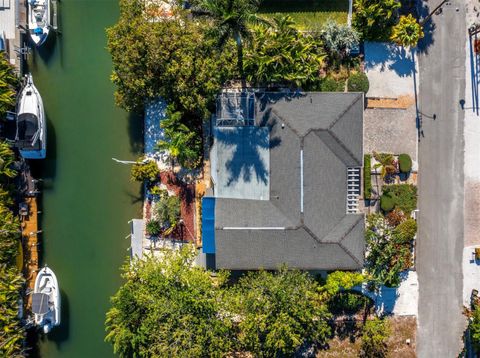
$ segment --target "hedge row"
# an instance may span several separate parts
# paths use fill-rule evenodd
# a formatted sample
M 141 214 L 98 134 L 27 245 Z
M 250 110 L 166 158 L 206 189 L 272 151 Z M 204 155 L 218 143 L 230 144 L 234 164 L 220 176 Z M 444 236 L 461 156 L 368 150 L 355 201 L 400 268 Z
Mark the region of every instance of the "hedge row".
M 371 177 L 371 155 L 369 154 L 365 154 L 364 157 L 364 199 L 368 200 L 371 199 L 372 190 Z

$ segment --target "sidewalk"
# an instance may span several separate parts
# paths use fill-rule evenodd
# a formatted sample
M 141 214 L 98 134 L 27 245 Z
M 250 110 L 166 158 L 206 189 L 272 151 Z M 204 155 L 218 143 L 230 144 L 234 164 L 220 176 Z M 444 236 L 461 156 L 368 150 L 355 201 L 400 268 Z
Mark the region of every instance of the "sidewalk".
M 465 97 L 463 106 L 465 115 L 464 136 L 465 145 L 464 166 L 464 185 L 465 191 L 464 214 L 464 245 L 462 265 L 463 271 L 463 304 L 468 306 L 470 302 L 470 297 L 472 289 L 480 290 L 480 264 L 474 260 L 473 255 L 475 247 L 480 247 L 480 166 L 478 161 L 480 150 L 480 110 L 477 99 L 479 88 L 479 71 L 480 57 L 476 56 L 472 48 L 474 38 L 471 42 L 467 32 L 466 45 L 466 76 L 465 74 L 466 86 Z M 480 21 L 477 16 L 478 12 L 478 3 L 471 0 L 467 2 L 467 28 L 469 28 L 475 23 Z M 473 10 L 477 5 L 477 11 Z M 480 33 L 477 37 L 480 38 Z

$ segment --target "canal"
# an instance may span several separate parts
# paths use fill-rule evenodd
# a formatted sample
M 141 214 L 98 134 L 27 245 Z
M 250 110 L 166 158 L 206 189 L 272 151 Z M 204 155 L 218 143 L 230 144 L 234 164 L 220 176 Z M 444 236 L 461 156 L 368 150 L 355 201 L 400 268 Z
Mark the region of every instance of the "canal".
M 133 159 L 141 152 L 141 123 L 114 106 L 112 85 L 109 79 L 112 67 L 106 47 L 105 29 L 116 21 L 119 13 L 117 0 L 62 0 L 59 4 L 61 34 L 39 51 L 33 51 L 28 65 L 43 99 L 48 120 L 48 136 L 47 159 L 34 165 L 34 172 L 44 178 L 41 221 L 43 246 L 43 261 L 55 271 L 62 291 L 62 324 L 46 336 L 40 335 L 32 356 L 46 357 L 91 358 L 113 356 L 111 345 L 104 342 L 104 329 L 105 313 L 109 306 L 109 300 L 121 283 L 119 268 L 128 254 L 129 241 L 123 238 L 129 233 L 128 220 L 141 214 L 140 187 L 129 180 L 129 166 L 116 163 L 110 158 Z

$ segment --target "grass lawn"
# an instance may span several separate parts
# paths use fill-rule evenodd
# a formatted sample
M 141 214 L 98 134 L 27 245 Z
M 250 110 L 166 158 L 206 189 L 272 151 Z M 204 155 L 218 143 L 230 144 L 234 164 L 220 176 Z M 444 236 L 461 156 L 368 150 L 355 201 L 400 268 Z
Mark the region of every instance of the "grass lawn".
M 259 10 L 259 14 L 269 17 L 287 15 L 291 16 L 301 30 L 318 30 L 328 19 L 332 19 L 340 23 L 347 23 L 349 0 L 262 0 Z

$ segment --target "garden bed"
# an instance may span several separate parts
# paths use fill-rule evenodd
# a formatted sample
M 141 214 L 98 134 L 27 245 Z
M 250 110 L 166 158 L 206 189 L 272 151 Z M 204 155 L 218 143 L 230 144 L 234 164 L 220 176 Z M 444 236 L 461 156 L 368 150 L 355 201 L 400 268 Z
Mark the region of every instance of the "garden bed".
M 318 30 L 329 18 L 339 23 L 347 23 L 349 4 L 349 0 L 264 0 L 261 4 L 258 12 L 267 17 L 290 15 L 295 22 L 300 30 Z

